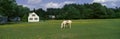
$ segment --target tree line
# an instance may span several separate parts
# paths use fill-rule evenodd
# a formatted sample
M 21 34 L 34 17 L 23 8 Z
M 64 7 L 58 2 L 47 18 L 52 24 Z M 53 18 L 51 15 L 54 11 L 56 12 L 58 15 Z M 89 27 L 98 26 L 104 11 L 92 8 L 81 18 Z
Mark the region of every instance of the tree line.
M 49 8 L 45 11 L 40 8 L 34 11 L 42 18 L 45 19 L 49 19 L 48 15 L 49 16 L 50 15 L 54 15 L 57 17 L 54 19 L 107 19 L 116 18 L 120 18 L 120 7 L 112 8 L 107 8 L 107 7 L 102 5 L 99 3 L 94 3 L 90 4 L 86 3 L 87 4 L 67 4 L 62 8 Z

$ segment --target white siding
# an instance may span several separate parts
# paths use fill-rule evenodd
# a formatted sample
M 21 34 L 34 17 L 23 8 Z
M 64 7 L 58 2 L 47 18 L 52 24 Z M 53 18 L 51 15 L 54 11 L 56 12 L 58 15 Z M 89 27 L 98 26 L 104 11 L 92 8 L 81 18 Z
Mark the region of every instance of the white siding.
M 39 17 L 36 13 L 32 12 L 34 13 L 30 13 L 28 17 L 28 22 L 39 22 Z

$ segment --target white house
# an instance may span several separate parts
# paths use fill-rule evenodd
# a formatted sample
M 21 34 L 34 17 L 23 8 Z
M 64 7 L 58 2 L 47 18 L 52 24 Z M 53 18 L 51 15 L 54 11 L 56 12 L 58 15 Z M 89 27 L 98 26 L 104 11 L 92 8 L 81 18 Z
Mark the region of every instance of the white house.
M 29 22 L 39 22 L 39 16 L 34 12 L 30 13 L 29 12 L 28 21 Z
M 55 15 L 49 15 L 49 18 L 53 18 L 52 19 L 56 18 Z

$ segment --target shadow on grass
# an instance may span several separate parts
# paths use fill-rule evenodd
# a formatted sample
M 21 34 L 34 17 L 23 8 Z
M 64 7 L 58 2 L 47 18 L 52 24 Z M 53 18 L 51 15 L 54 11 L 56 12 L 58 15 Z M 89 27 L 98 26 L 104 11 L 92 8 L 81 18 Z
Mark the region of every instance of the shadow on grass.
M 1 25 L 10 25 L 15 24 L 24 23 L 22 22 L 6 22 L 8 23 L 0 24 Z

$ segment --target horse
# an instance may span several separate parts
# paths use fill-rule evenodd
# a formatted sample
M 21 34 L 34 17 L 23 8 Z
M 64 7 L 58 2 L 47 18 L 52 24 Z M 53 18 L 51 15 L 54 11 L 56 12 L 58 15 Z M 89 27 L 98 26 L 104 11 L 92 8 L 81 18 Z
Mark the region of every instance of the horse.
M 71 30 L 71 25 L 72 21 L 70 20 L 64 20 L 61 24 L 61 29 L 64 28 L 69 27 Z

